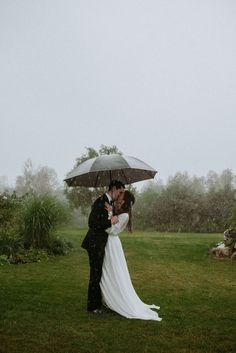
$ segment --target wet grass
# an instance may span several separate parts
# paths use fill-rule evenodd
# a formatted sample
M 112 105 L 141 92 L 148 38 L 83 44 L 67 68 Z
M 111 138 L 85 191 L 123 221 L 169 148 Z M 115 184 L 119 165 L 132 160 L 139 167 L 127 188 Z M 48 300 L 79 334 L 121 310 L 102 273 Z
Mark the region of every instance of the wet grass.
M 229 260 L 217 260 L 207 255 L 208 245 L 221 240 L 222 235 L 186 234 L 171 234 L 151 232 L 136 232 L 132 235 L 124 233 L 121 238 L 135 289 L 144 302 L 162 306 L 159 312 L 163 322 L 129 320 L 112 313 L 96 316 L 86 313 L 86 306 L 88 271 L 87 253 L 79 247 L 85 231 L 67 227 L 59 232 L 75 243 L 75 251 L 68 256 L 53 258 L 46 262 L 30 264 L 5 266 L 0 267 L 0 353 L 90 353 L 125 352 L 196 353 L 227 353 L 236 351 L 235 338 L 236 329 L 235 286 L 235 269 L 236 263 Z

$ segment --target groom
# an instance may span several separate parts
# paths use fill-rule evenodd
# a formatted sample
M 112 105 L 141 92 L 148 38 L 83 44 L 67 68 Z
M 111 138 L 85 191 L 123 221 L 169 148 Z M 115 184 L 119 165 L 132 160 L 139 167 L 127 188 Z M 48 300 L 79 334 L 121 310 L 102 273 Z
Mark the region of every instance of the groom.
M 105 203 L 107 202 L 111 204 L 123 193 L 125 187 L 123 183 L 117 180 L 112 180 L 109 186 L 108 192 L 104 194 L 96 200 L 92 206 L 88 221 L 89 229 L 82 243 L 82 248 L 86 249 L 89 257 L 90 271 L 90 277 L 88 289 L 88 294 L 87 311 L 99 314 L 101 313 L 102 299 L 100 284 L 102 273 L 102 267 L 108 235 L 105 230 L 111 227 L 112 224 L 116 224 L 118 220 L 117 216 L 113 216 L 109 217 L 108 212 L 105 208 Z

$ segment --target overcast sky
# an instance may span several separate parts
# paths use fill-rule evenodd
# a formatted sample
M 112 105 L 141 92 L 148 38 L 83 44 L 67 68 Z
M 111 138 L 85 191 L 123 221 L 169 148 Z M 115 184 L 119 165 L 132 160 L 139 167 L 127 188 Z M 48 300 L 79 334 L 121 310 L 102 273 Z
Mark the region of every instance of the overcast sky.
M 7 175 L 10 184 L 14 183 L 16 176 L 21 174 L 25 162 L 29 157 L 35 166 L 44 165 L 54 168 L 61 180 L 74 165 L 75 159 L 85 152 L 86 146 L 98 149 L 101 144 L 115 145 L 125 154 L 140 158 L 158 170 L 159 178 L 164 180 L 179 171 L 188 171 L 190 175 L 206 176 L 209 170 L 220 172 L 227 168 L 236 172 L 236 0 L 226 0 L 64 0 L 0 0 L 0 175 Z

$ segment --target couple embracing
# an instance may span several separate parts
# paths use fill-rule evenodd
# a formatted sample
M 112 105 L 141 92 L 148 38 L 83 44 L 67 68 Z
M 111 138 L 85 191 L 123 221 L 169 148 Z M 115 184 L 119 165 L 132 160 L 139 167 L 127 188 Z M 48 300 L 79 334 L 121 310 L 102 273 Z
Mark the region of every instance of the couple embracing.
M 123 316 L 127 318 L 134 319 L 152 320 L 161 321 L 161 319 L 153 309 L 160 309 L 155 305 L 149 305 L 142 302 L 133 288 L 119 235 L 127 227 L 130 232 L 132 229 L 132 206 L 135 201 L 134 195 L 126 189 L 122 182 L 116 180 L 112 180 L 106 193 L 97 199 L 92 206 L 88 221 L 89 229 L 82 243 L 82 247 L 87 250 L 89 258 L 90 270 L 90 276 L 88 290 L 88 297 L 87 310 L 92 313 L 99 314 L 103 311 L 103 305 Z

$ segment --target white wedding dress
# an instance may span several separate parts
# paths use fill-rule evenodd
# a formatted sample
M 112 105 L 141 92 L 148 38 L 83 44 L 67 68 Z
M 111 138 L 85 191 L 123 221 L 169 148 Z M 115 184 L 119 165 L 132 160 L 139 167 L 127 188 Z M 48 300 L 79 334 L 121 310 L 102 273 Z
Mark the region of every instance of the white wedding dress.
M 118 216 L 118 223 L 106 230 L 109 234 L 106 246 L 102 272 L 102 277 L 100 283 L 103 299 L 107 307 L 123 316 L 127 318 L 134 319 L 153 320 L 160 321 L 162 320 L 153 309 L 159 309 L 159 307 L 155 305 L 148 305 L 142 302 L 134 290 L 130 277 L 127 265 L 119 235 L 126 227 L 129 217 L 127 213 L 123 213 Z

